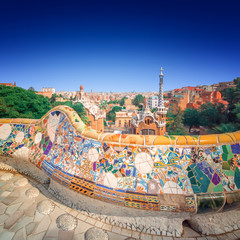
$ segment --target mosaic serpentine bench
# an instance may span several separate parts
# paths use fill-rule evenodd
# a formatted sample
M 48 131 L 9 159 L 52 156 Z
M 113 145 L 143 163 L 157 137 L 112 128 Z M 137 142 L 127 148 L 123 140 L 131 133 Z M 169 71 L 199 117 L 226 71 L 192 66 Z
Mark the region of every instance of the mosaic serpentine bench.
M 58 106 L 48 112 L 45 116 L 38 120 L 26 119 L 0 119 L 0 155 L 24 162 L 25 166 L 27 162 L 36 166 L 46 174 L 49 178 L 71 190 L 91 198 L 127 207 L 146 210 L 197 213 L 223 212 L 227 210 L 237 209 L 240 205 L 240 132 L 216 135 L 194 136 L 155 136 L 129 135 L 98 132 L 86 126 L 74 110 L 66 106 Z

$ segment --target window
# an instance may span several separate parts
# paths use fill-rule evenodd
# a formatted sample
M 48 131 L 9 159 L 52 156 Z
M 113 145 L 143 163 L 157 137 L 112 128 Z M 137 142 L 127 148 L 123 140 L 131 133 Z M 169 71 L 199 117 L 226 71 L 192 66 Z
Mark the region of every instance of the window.
M 155 130 L 151 129 L 145 129 L 141 130 L 141 135 L 155 135 Z

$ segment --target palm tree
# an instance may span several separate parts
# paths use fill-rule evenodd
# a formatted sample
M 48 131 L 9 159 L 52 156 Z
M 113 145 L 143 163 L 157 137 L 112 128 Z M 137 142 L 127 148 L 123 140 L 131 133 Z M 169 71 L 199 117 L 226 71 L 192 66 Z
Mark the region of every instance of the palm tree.
M 100 109 L 102 110 L 106 110 L 108 108 L 108 104 L 107 101 L 101 101 L 100 105 L 99 106 Z
M 71 107 L 77 112 L 81 119 L 85 124 L 88 124 L 89 122 L 89 120 L 87 116 L 86 112 L 82 103 L 72 104 L 71 102 L 70 107 Z
M 230 123 L 226 123 L 225 125 L 225 123 L 221 123 L 220 125 L 214 127 L 213 130 L 214 133 L 226 133 L 233 132 L 237 130 L 234 124 Z

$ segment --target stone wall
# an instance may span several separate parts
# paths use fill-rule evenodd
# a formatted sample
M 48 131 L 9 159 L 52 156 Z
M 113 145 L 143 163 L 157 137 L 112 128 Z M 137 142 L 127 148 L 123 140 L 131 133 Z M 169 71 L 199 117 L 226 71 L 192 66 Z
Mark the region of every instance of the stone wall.
M 16 165 L 16 161 L 26 165 L 35 166 L 43 172 L 50 178 L 71 190 L 91 198 L 131 208 L 159 211 L 164 211 L 198 213 L 205 213 L 218 212 L 238 208 L 240 201 L 240 144 L 240 132 L 226 134 L 202 136 L 150 136 L 115 134 L 98 132 L 85 126 L 74 110 L 65 106 L 57 106 L 39 120 L 23 119 L 0 119 L 0 155 L 5 157 L 12 158 L 12 163 Z

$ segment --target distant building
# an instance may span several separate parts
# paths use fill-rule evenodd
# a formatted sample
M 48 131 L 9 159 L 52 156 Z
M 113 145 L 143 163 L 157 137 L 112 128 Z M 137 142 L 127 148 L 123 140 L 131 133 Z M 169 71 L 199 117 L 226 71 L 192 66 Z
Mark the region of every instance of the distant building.
M 222 99 L 222 96 L 220 92 L 218 91 L 205 91 L 204 93 L 203 91 L 202 97 L 201 99 L 191 103 L 188 103 L 186 107 L 189 108 L 193 108 L 198 109 L 200 108 L 202 104 L 208 103 L 208 102 L 213 104 L 217 103 L 218 104 L 222 104 L 226 107 L 225 108 L 228 106 L 228 102 Z
M 149 108 L 152 109 L 157 107 L 158 105 L 158 96 L 152 96 L 147 99 Z
M 53 96 L 51 95 L 55 93 L 55 89 L 53 88 L 48 87 L 47 89 L 47 87 L 43 87 L 41 91 L 42 92 L 36 92 L 37 95 L 44 95 L 42 96 L 50 98 Z
M 128 97 L 124 99 L 124 103 L 125 107 L 127 105 L 132 105 L 132 101 L 130 97 Z
M 164 104 L 163 93 L 163 78 L 164 76 L 162 72 L 163 70 L 161 67 L 161 72 L 159 76 L 159 93 L 157 109 L 154 113 L 152 113 L 148 105 L 147 99 L 145 97 L 144 102 L 144 106 L 142 111 L 137 114 L 133 117 L 131 122 L 132 126 L 132 133 L 134 134 L 149 135 L 164 135 L 166 131 L 166 119 L 167 109 Z
M 207 92 L 203 93 L 203 94 L 202 98 L 204 103 L 207 102 L 205 103 L 209 102 L 214 104 L 215 103 L 223 104 L 226 108 L 228 104 L 228 102 L 222 99 L 222 94 L 218 91 L 213 91 L 211 92 Z
M 131 121 L 133 114 L 133 112 L 122 111 L 120 112 L 115 112 L 115 126 L 118 127 L 130 127 L 131 125 Z
M 132 104 L 132 100 L 128 95 L 126 99 L 124 99 L 124 106 L 127 111 L 134 111 L 138 109 L 138 107 Z
M 0 85 L 8 86 L 12 87 L 16 87 L 16 82 L 13 83 L 15 84 L 9 83 L 0 83 Z
M 81 101 L 82 102 L 86 100 L 87 100 L 86 95 L 84 91 L 84 89 L 82 85 L 80 87 L 80 91 L 77 91 L 76 94 L 76 101 Z
M 208 102 L 215 103 L 223 103 L 226 107 L 228 103 L 222 99 L 221 93 L 218 91 L 206 91 L 205 88 L 208 89 L 216 89 L 216 85 L 215 84 L 210 86 L 206 85 L 195 87 L 189 87 L 191 86 L 180 88 L 182 89 L 176 89 L 171 92 L 171 97 L 169 101 L 169 110 L 172 114 L 176 114 L 179 110 L 183 111 L 187 108 L 192 108 L 199 109 L 201 105 Z M 204 88 L 204 86 L 209 86 L 207 87 Z
M 51 98 L 53 93 L 51 92 L 34 92 L 38 95 L 43 95 L 45 97 Z
M 56 97 L 56 102 L 63 102 L 70 101 L 68 99 L 64 99 L 63 97 Z
M 216 91 L 217 87 L 217 85 L 216 87 L 214 83 L 213 85 L 197 85 L 196 87 L 200 89 L 203 89 L 207 91 Z
M 187 105 L 189 102 L 189 94 L 188 90 L 177 91 L 171 98 L 169 102 L 169 108 L 168 108 L 170 113 L 175 114 L 180 110 L 183 111 L 185 110 Z
M 66 99 L 68 99 L 72 98 L 72 99 L 76 96 L 76 92 L 74 91 L 70 92 L 66 91 L 57 91 L 54 93 L 58 96 L 62 97 Z
M 225 89 L 226 88 L 236 88 L 236 84 L 232 81 L 228 82 L 219 82 L 217 89 L 217 91 L 221 91 Z
M 41 92 L 50 92 L 55 93 L 55 88 L 47 87 L 43 87 L 41 90 Z
M 83 105 L 87 114 L 87 116 L 89 120 L 89 125 L 94 129 L 98 131 L 104 131 L 104 118 L 106 118 L 106 113 L 103 111 L 99 109 L 99 107 L 92 103 L 88 99 L 84 91 L 84 89 L 82 85 L 80 87 L 80 92 L 79 90 L 76 94 L 76 101 L 74 102 L 81 102 Z

